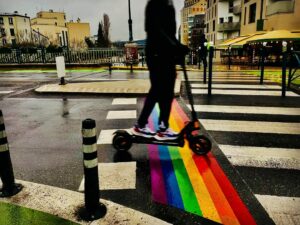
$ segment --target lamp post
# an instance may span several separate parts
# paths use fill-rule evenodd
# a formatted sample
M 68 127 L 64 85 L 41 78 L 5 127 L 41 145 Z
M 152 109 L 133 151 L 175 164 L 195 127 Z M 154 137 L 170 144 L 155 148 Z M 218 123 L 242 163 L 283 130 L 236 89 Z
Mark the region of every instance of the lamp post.
M 231 45 L 229 45 L 228 48 L 228 67 L 230 71 L 231 63 Z
M 129 16 L 128 22 L 129 28 L 129 42 L 132 42 L 133 41 L 132 26 L 131 11 L 131 4 L 130 0 L 128 0 L 128 4 Z
M 288 42 L 284 41 L 282 43 L 282 55 L 283 53 L 282 62 L 282 97 L 285 97 L 286 95 L 286 74 L 287 58 L 287 43 Z
M 260 84 L 263 84 L 264 76 L 264 65 L 265 57 L 265 53 L 267 42 L 263 42 L 261 52 L 261 73 L 260 80 Z

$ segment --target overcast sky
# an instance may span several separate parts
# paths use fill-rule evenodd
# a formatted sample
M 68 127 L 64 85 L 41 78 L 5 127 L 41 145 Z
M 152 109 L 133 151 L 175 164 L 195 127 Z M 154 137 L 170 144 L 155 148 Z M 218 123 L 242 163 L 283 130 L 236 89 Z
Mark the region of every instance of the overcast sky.
M 27 13 L 31 18 L 35 17 L 37 12 L 42 10 L 47 11 L 52 8 L 55 11 L 63 11 L 66 13 L 67 21 L 72 19 L 75 21 L 79 17 L 82 22 L 89 22 L 91 29 L 91 35 L 97 34 L 98 24 L 100 20 L 102 20 L 104 12 L 109 15 L 111 24 L 111 38 L 113 41 L 120 40 L 128 40 L 129 36 L 128 31 L 128 0 L 7 0 L 9 1 L 0 0 L 0 13 L 11 13 L 17 10 L 21 15 Z M 145 38 L 144 25 L 144 12 L 147 0 L 131 0 L 131 8 L 133 24 L 133 38 L 136 40 Z M 184 0 L 173 0 L 176 9 L 177 27 L 180 23 L 180 11 L 183 6 Z

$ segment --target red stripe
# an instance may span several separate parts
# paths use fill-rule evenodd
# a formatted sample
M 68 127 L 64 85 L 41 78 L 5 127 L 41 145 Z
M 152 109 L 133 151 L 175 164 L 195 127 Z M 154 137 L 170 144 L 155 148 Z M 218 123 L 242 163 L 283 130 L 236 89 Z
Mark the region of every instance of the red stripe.
M 234 212 L 238 219 L 241 224 L 250 225 L 255 225 L 256 223 L 254 219 L 245 205 L 240 198 L 237 192 L 220 167 L 218 163 L 214 157 L 210 152 L 207 156 L 209 158 L 210 166 L 211 169 L 218 182 L 224 193 Z

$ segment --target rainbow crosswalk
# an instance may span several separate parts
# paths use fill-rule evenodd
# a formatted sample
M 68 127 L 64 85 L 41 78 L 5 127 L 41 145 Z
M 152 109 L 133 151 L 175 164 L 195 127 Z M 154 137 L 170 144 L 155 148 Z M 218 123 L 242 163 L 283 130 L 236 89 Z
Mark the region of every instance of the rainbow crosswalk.
M 207 154 L 207 156 L 199 156 L 194 154 L 189 148 L 187 142 L 184 147 L 148 145 L 149 156 L 151 172 L 152 197 L 154 201 L 172 206 L 220 223 L 233 225 L 238 224 L 244 224 L 251 225 L 256 223 L 252 216 L 245 205 L 242 201 L 237 192 L 219 165 L 216 159 L 212 153 Z M 183 127 L 185 122 L 189 119 L 176 100 L 174 100 L 170 119 L 170 125 L 174 130 L 178 131 Z M 149 119 L 150 128 L 156 129 L 159 111 L 157 106 Z

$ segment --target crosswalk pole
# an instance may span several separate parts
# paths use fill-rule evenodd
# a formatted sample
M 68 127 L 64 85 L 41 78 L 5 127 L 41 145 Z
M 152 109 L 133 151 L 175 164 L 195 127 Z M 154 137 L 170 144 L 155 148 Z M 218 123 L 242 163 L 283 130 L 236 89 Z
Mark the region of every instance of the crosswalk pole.
M 21 191 L 23 186 L 20 184 L 16 184 L 15 181 L 10 155 L 9 151 L 9 147 L 6 134 L 5 129 L 4 121 L 2 112 L 0 109 L 0 175 L 2 182 L 2 188 L 0 191 L 0 197 L 9 197 L 15 195 Z
M 99 186 L 98 169 L 97 146 L 96 141 L 97 143 L 96 134 L 96 125 L 95 120 L 91 119 L 87 119 L 82 122 L 82 132 L 83 144 L 82 148 L 84 157 L 83 165 L 84 163 L 84 188 L 85 210 L 82 211 L 80 215 L 82 219 L 89 221 L 95 220 L 103 217 L 106 213 L 106 209 L 105 205 L 99 202 L 100 195 Z

